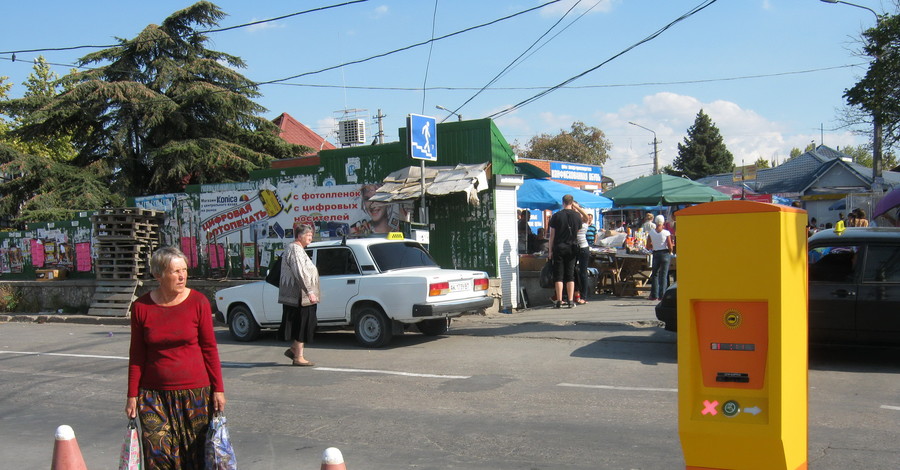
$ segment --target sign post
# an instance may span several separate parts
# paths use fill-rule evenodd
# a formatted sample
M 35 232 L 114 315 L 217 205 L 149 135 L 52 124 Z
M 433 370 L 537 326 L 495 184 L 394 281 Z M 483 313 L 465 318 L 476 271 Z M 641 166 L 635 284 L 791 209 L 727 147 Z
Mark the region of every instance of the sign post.
M 424 224 L 428 224 L 428 216 L 425 201 L 425 161 L 437 161 L 437 156 L 436 145 L 437 141 L 436 124 L 436 119 L 432 117 L 414 114 L 409 114 L 407 120 L 407 133 L 409 141 L 409 153 L 411 158 L 420 160 L 420 178 L 421 186 L 420 221 Z

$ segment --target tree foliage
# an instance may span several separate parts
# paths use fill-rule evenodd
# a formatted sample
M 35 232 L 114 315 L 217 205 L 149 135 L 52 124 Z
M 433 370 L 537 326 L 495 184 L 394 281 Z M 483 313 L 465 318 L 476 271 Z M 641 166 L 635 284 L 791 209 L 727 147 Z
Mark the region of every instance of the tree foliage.
M 770 162 L 764 158 L 763 157 L 759 157 L 754 163 L 754 164 L 757 168 L 758 169 L 763 169 L 770 168 Z
M 862 52 L 873 59 L 870 63 L 866 74 L 852 87 L 844 91 L 844 97 L 849 105 L 863 111 L 871 119 L 878 116 L 883 128 L 883 143 L 886 148 L 896 147 L 900 140 L 900 15 L 882 15 L 876 25 L 862 33 L 863 46 Z M 900 10 L 900 0 L 895 0 L 895 8 Z M 861 119 L 861 115 L 851 115 L 850 119 Z
M 607 140 L 603 131 L 595 127 L 589 126 L 579 121 L 573 123 L 570 131 L 562 130 L 557 135 L 543 134 L 532 137 L 526 145 L 526 150 L 520 155 L 526 158 L 571 162 L 594 165 L 603 165 L 609 157 L 609 152 L 612 148 L 611 143 Z
M 726 146 L 718 129 L 707 114 L 701 109 L 695 119 L 694 123 L 688 130 L 684 142 L 677 145 L 678 153 L 672 165 L 663 169 L 664 172 L 678 176 L 685 176 L 691 179 L 695 179 L 715 174 L 731 172 L 734 167 L 733 156 Z
M 198 30 L 216 26 L 225 13 L 212 3 L 202 1 L 172 14 L 159 25 L 149 24 L 133 39 L 118 39 L 118 45 L 86 55 L 78 61 L 78 66 L 97 66 L 92 69 L 70 73 L 59 81 L 64 90 L 47 98 L 39 94 L 6 103 L 3 109 L 24 119 L 13 131 L 22 141 L 39 141 L 58 136 L 62 132 L 71 137 L 77 153 L 69 164 L 101 179 L 118 195 L 133 196 L 180 191 L 188 184 L 239 181 L 247 178 L 250 171 L 267 167 L 272 158 L 297 157 L 310 149 L 287 143 L 279 137 L 277 127 L 257 114 L 267 111 L 252 100 L 259 95 L 256 85 L 236 71 L 246 65 L 239 57 L 205 48 L 208 38 Z M 30 163 L 24 160 L 19 167 L 26 168 Z

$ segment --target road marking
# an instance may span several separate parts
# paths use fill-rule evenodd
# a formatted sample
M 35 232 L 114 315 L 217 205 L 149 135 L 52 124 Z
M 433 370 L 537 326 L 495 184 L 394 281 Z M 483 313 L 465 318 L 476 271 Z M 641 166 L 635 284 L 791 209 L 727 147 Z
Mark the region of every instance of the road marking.
M 633 387 L 603 385 L 590 385 L 566 383 L 559 383 L 557 386 L 569 387 L 586 388 L 629 391 L 648 391 L 671 392 L 678 392 L 678 389 L 666 388 Z
M 128 357 L 116 356 L 92 355 L 81 354 L 59 353 L 36 352 L 14 351 L 0 351 L 0 354 L 14 354 L 29 355 L 58 356 L 69 357 L 92 358 L 109 359 L 128 360 Z
M 881 404 L 880 408 L 885 409 L 891 410 L 900 411 L 900 406 L 882 405 Z
M 426 374 L 395 371 L 378 370 L 370 369 L 356 369 L 342 368 L 320 367 L 314 367 L 313 370 L 326 371 L 342 372 L 363 373 L 380 374 L 404 376 L 412 377 L 429 378 L 454 379 L 468 379 L 472 376 L 452 375 Z

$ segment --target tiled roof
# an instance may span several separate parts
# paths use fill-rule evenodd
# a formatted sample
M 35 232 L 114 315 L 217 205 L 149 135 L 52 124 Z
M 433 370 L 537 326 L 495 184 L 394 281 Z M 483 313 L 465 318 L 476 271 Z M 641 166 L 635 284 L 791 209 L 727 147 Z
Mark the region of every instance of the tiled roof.
M 768 194 L 804 194 L 827 173 L 843 166 L 844 171 L 857 177 L 859 181 L 859 187 L 866 191 L 872 186 L 872 170 L 862 165 L 850 162 L 848 155 L 823 145 L 816 148 L 789 160 L 776 167 L 757 170 L 757 180 L 748 184 L 759 193 Z M 731 179 L 731 173 L 703 177 L 697 181 L 709 185 L 723 184 L 720 181 Z M 889 186 L 895 186 L 900 185 L 900 173 L 888 171 L 883 171 L 884 182 Z
M 280 136 L 287 142 L 312 148 L 314 154 L 323 149 L 335 149 L 335 146 L 303 124 L 296 120 L 287 113 L 283 113 L 273 121 L 281 130 Z

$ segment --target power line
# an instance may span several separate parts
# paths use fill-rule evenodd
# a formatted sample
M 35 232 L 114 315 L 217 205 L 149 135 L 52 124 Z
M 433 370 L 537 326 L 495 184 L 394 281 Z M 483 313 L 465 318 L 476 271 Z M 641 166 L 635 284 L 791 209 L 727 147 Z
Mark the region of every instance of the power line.
M 521 53 L 492 78 L 487 84 L 482 87 L 474 94 L 455 109 L 451 111 L 451 115 L 458 115 L 458 111 L 474 99 L 486 89 L 493 84 L 507 71 L 513 66 L 539 42 L 543 38 L 547 35 L 575 9 L 580 4 L 582 0 L 578 0 L 552 25 Z M 442 122 L 448 118 L 446 116 L 441 122 Z
M 537 6 L 478 25 L 467 28 L 435 38 L 413 44 L 365 58 L 339 64 L 314 71 L 299 74 L 283 78 L 261 82 L 257 82 L 257 85 L 263 85 L 283 82 L 302 77 L 316 74 L 346 66 L 358 64 L 404 51 L 445 39 L 488 26 L 540 9 L 551 4 L 557 3 L 562 0 L 553 0 Z
M 676 24 L 690 17 L 706 8 L 719 0 L 705 0 L 705 1 L 645 38 L 630 46 L 597 65 L 554 86 L 549 88 L 518 103 L 488 116 L 488 118 L 494 118 L 503 116 L 512 112 L 551 93 L 556 90 L 600 68 L 608 63 L 625 54 L 637 47 L 654 39 Z
M 189 34 L 203 34 L 221 32 L 263 24 L 301 15 L 368 1 L 370 0 L 351 0 L 344 3 L 320 7 L 288 14 L 277 17 L 226 27 L 193 32 Z M 43 52 L 64 51 L 83 49 L 98 49 L 118 47 L 122 47 L 122 44 L 109 44 L 107 45 L 84 45 L 63 47 L 26 49 L 10 51 L 0 51 L 0 54 L 13 54 Z M 148 40 L 140 41 L 130 44 L 140 44 L 146 42 L 155 42 L 161 39 L 150 39 Z

